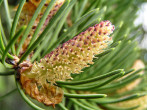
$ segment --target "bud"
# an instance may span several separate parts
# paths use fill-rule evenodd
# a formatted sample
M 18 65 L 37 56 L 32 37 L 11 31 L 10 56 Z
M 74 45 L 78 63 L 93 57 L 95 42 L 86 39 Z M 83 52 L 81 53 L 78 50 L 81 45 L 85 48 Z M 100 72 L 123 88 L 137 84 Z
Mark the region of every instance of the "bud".
M 81 33 L 72 39 L 68 41 L 61 45 L 49 54 L 47 55 L 38 62 L 34 62 L 34 63 L 31 68 L 31 70 L 23 73 L 27 77 L 35 79 L 39 83 L 42 85 L 46 84 L 46 81 L 51 82 L 51 84 L 55 83 L 57 81 L 63 81 L 67 79 L 72 79 L 70 75 L 72 73 L 77 74 L 81 72 L 81 68 L 82 69 L 89 66 L 89 64 L 93 64 L 93 59 L 96 54 L 99 54 L 104 51 L 105 47 L 106 49 L 110 43 L 111 41 L 112 43 L 112 38 L 109 37 L 109 35 L 113 32 L 114 28 L 110 21 L 103 21 L 99 23 L 92 27 L 90 27 L 85 31 Z
M 28 23 L 29 23 L 37 8 L 41 1 L 42 0 L 30 0 L 24 4 L 22 11 L 20 15 L 19 21 L 18 24 L 17 29 L 21 28 L 24 25 L 28 25 Z M 33 34 L 35 31 L 37 26 L 45 11 L 51 0 L 46 0 L 46 2 L 42 8 L 40 14 L 39 12 L 38 16 L 35 21 L 30 32 L 23 45 L 21 52 L 23 53 L 26 49 L 29 44 Z M 41 29 L 39 34 L 41 34 L 45 28 L 48 24 L 50 20 L 57 12 L 64 2 L 66 0 L 56 0 L 56 1 L 48 16 L 47 17 L 45 22 Z M 18 40 L 18 44 L 20 42 L 21 38 Z

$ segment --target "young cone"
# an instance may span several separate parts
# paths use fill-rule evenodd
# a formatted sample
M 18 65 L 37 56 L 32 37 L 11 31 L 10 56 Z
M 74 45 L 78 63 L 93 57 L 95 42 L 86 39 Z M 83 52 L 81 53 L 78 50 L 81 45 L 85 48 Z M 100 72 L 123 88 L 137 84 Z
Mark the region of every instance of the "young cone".
M 26 93 L 40 102 L 41 102 L 47 105 L 53 105 L 57 104 L 61 102 L 63 97 L 63 93 L 62 89 L 58 87 L 53 85 L 56 81 L 66 80 L 67 79 L 71 79 L 70 73 L 80 73 L 82 68 L 90 66 L 87 64 L 93 64 L 93 62 L 92 61 L 95 55 L 100 53 L 104 51 L 104 49 L 108 47 L 109 43 L 112 42 L 112 38 L 108 36 L 113 32 L 114 28 L 110 21 L 103 21 L 94 26 L 89 28 L 72 39 L 63 44 L 40 60 L 40 62 L 34 62 L 34 64 L 29 63 L 31 62 L 25 61 L 19 65 L 20 69 L 19 69 L 18 73 L 20 73 L 20 82 L 22 86 Z M 51 83 L 49 85 L 47 81 Z
M 19 29 L 20 28 L 24 25 L 28 25 L 28 23 L 29 23 L 37 8 L 41 1 L 42 0 L 30 0 L 24 4 L 22 11 L 20 15 L 20 16 L 17 28 Z M 41 11 L 38 15 L 37 19 L 35 21 L 29 34 L 25 41 L 21 50 L 21 53 L 23 53 L 26 49 L 29 44 L 33 34 L 35 31 L 37 26 L 45 11 L 51 0 L 46 0 L 46 2 L 41 10 Z M 50 20 L 57 12 L 63 4 L 65 0 L 56 0 L 56 1 L 47 18 L 46 19 L 46 20 L 43 26 L 42 25 L 42 29 L 41 29 L 39 34 L 41 34 L 45 28 L 48 24 Z M 21 37 L 18 41 L 18 45 L 19 43 L 21 39 Z
M 61 45 L 49 54 L 47 55 L 38 62 L 34 62 L 34 63 L 29 71 L 22 73 L 21 74 L 26 76 L 30 78 L 34 78 L 39 83 L 42 85 L 46 83 L 46 81 L 52 82 L 51 83 L 51 84 L 55 83 L 57 81 L 63 81 L 67 79 L 72 79 L 70 75 L 71 73 L 75 73 L 77 74 L 81 72 L 81 68 L 82 69 L 89 66 L 89 64 L 93 64 L 93 59 L 96 54 L 99 54 L 104 51 L 105 47 L 106 49 L 110 43 L 111 41 L 112 43 L 112 38 L 108 36 L 113 32 L 114 28 L 110 21 L 103 21 L 99 23 L 92 27 L 90 27 L 85 31 L 81 33 L 72 39 L 68 41 Z

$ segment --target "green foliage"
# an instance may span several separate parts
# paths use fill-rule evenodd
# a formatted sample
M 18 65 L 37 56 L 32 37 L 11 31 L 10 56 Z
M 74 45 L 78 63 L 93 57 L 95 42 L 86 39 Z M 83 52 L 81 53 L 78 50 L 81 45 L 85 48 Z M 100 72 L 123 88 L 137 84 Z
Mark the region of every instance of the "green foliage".
M 116 29 L 112 37 L 114 42 L 102 53 L 95 56 L 94 63 L 88 67 L 83 69 L 81 73 L 77 75 L 72 74 L 73 80 L 69 81 L 57 81 L 56 85 L 64 89 L 64 94 L 65 98 L 62 103 L 58 104 L 58 107 L 64 110 L 71 110 L 72 107 L 75 110 L 103 110 L 103 108 L 109 110 L 132 110 L 140 106 L 138 105 L 133 105 L 132 107 L 124 108 L 119 107 L 115 105 L 109 105 L 111 104 L 125 101 L 130 100 L 141 97 L 146 95 L 147 91 L 147 87 L 145 82 L 147 81 L 146 68 L 143 68 L 137 71 L 131 68 L 135 61 L 139 58 L 141 52 L 139 48 L 138 43 L 135 39 L 143 34 L 140 26 L 136 27 L 134 25 L 134 21 L 137 17 L 136 12 L 137 14 L 138 7 L 144 0 L 81 0 L 67 0 L 51 20 L 45 29 L 39 37 L 37 37 L 43 24 L 55 1 L 56 0 L 52 0 L 39 23 L 35 32 L 27 49 L 20 59 L 19 63 L 23 62 L 30 54 L 34 50 L 34 54 L 32 57 L 31 62 L 38 61 L 48 53 L 49 53 L 54 49 L 60 44 L 72 38 L 89 27 L 101 21 L 106 20 L 110 20 L 114 24 Z M 11 28 L 11 17 L 9 13 L 9 9 L 7 4 L 7 0 L 1 1 L 0 1 L 1 6 L 3 1 L 5 9 L 8 29 L 10 34 L 7 38 L 2 24 L 0 24 L 0 62 L 0 76 L 15 75 L 16 71 L 13 69 L 13 65 L 5 63 L 9 59 L 14 59 L 14 55 L 18 56 L 24 42 L 30 31 L 33 24 L 45 1 L 44 0 L 40 3 L 27 27 L 23 26 L 20 30 L 16 31 L 16 28 L 22 8 L 26 0 L 22 0 L 17 10 Z M 46 108 L 42 108 L 35 104 L 31 99 L 26 96 L 24 92 L 21 88 L 19 82 L 15 79 L 17 88 L 5 95 L 0 97 L 0 100 L 17 90 L 19 91 L 22 97 L 31 107 L 35 109 L 43 110 Z M 121 94 L 114 93 L 119 89 L 124 87 L 128 84 L 134 81 L 141 78 L 141 83 L 130 91 L 127 91 Z M 20 35 L 24 31 L 19 45 L 15 53 L 15 44 Z M 138 73 L 142 71 L 146 72 L 142 75 Z M 89 91 L 89 94 L 85 94 L 85 91 Z M 69 24 L 69 19 L 72 24 Z M 8 37 L 8 43 L 6 42 Z M 96 94 L 91 94 L 94 92 Z

